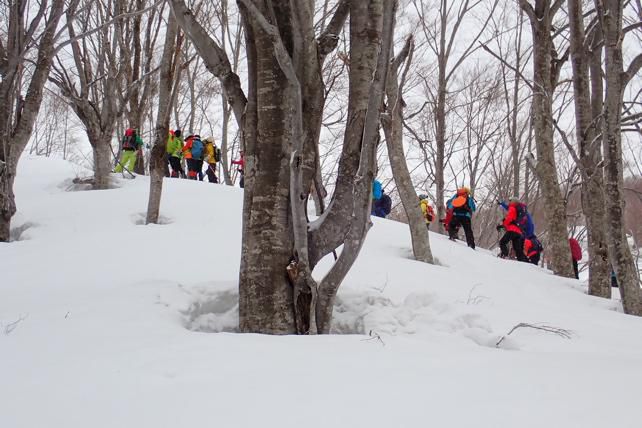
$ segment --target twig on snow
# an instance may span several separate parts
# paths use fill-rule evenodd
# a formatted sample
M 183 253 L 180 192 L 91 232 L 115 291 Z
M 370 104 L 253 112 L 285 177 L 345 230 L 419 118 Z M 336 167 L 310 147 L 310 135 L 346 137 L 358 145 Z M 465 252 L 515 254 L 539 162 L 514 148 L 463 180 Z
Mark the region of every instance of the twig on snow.
M 372 330 L 370 330 L 368 336 L 370 336 L 370 337 L 366 339 L 362 339 L 362 341 L 370 341 L 375 340 L 379 341 L 385 348 L 385 343 L 382 339 L 380 335 L 376 332 Z
M 496 347 L 499 348 L 501 343 L 510 335 L 515 331 L 520 328 L 531 328 L 555 334 L 565 339 L 570 339 L 573 333 L 569 330 L 565 329 L 542 324 L 519 323 L 512 328 L 508 333 L 500 338 L 496 344 Z
M 16 320 L 12 322 L 7 324 L 4 329 L 4 335 L 8 335 L 16 329 L 18 325 L 28 317 L 28 313 L 27 315 L 20 315 L 20 317 Z

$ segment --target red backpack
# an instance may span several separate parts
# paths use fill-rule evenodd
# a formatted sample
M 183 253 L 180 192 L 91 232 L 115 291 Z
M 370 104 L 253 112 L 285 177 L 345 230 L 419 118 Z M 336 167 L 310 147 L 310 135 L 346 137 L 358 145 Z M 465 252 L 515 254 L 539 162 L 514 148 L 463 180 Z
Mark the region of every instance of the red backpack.
M 136 148 L 136 133 L 135 129 L 131 128 L 127 129 L 123 138 L 123 141 L 122 148 L 128 150 L 135 150 Z

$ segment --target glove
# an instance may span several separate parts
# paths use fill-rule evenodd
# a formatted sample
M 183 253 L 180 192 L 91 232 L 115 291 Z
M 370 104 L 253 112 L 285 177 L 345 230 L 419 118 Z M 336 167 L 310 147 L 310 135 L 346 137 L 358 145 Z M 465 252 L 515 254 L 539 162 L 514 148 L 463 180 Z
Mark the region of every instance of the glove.
M 501 224 L 500 224 L 496 226 L 496 230 L 499 232 L 504 229 L 504 226 Z

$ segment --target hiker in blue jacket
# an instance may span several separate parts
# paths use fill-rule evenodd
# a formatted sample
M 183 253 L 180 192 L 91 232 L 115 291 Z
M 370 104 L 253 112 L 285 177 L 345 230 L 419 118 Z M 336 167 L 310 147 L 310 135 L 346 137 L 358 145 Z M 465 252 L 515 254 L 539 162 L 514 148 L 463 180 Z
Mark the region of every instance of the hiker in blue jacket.
M 391 199 L 386 193 L 382 191 L 381 197 L 377 200 L 373 200 L 371 214 L 373 216 L 385 218 L 389 215 L 391 211 L 392 203 Z
M 457 233 L 460 225 L 464 228 L 465 234 L 468 247 L 475 249 L 475 244 L 471 221 L 472 215 L 476 210 L 476 205 L 468 187 L 463 187 L 457 190 L 457 194 L 450 198 L 447 202 L 447 209 L 453 209 L 453 217 L 449 224 L 449 238 L 453 240 L 457 239 Z

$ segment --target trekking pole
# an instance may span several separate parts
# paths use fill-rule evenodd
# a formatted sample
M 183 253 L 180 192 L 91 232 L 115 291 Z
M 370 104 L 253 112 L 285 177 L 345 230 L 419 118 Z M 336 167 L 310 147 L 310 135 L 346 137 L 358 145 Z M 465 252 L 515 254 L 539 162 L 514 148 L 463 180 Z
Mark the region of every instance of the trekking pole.
M 116 166 L 119 165 L 121 165 L 123 169 L 123 170 L 121 173 L 124 179 L 125 177 L 124 171 L 125 173 L 125 171 L 131 175 L 131 178 L 135 178 L 135 175 L 123 164 L 120 161 L 117 157 L 115 153 L 111 144 L 109 144 L 110 150 L 112 153 L 112 154 L 116 160 Z

